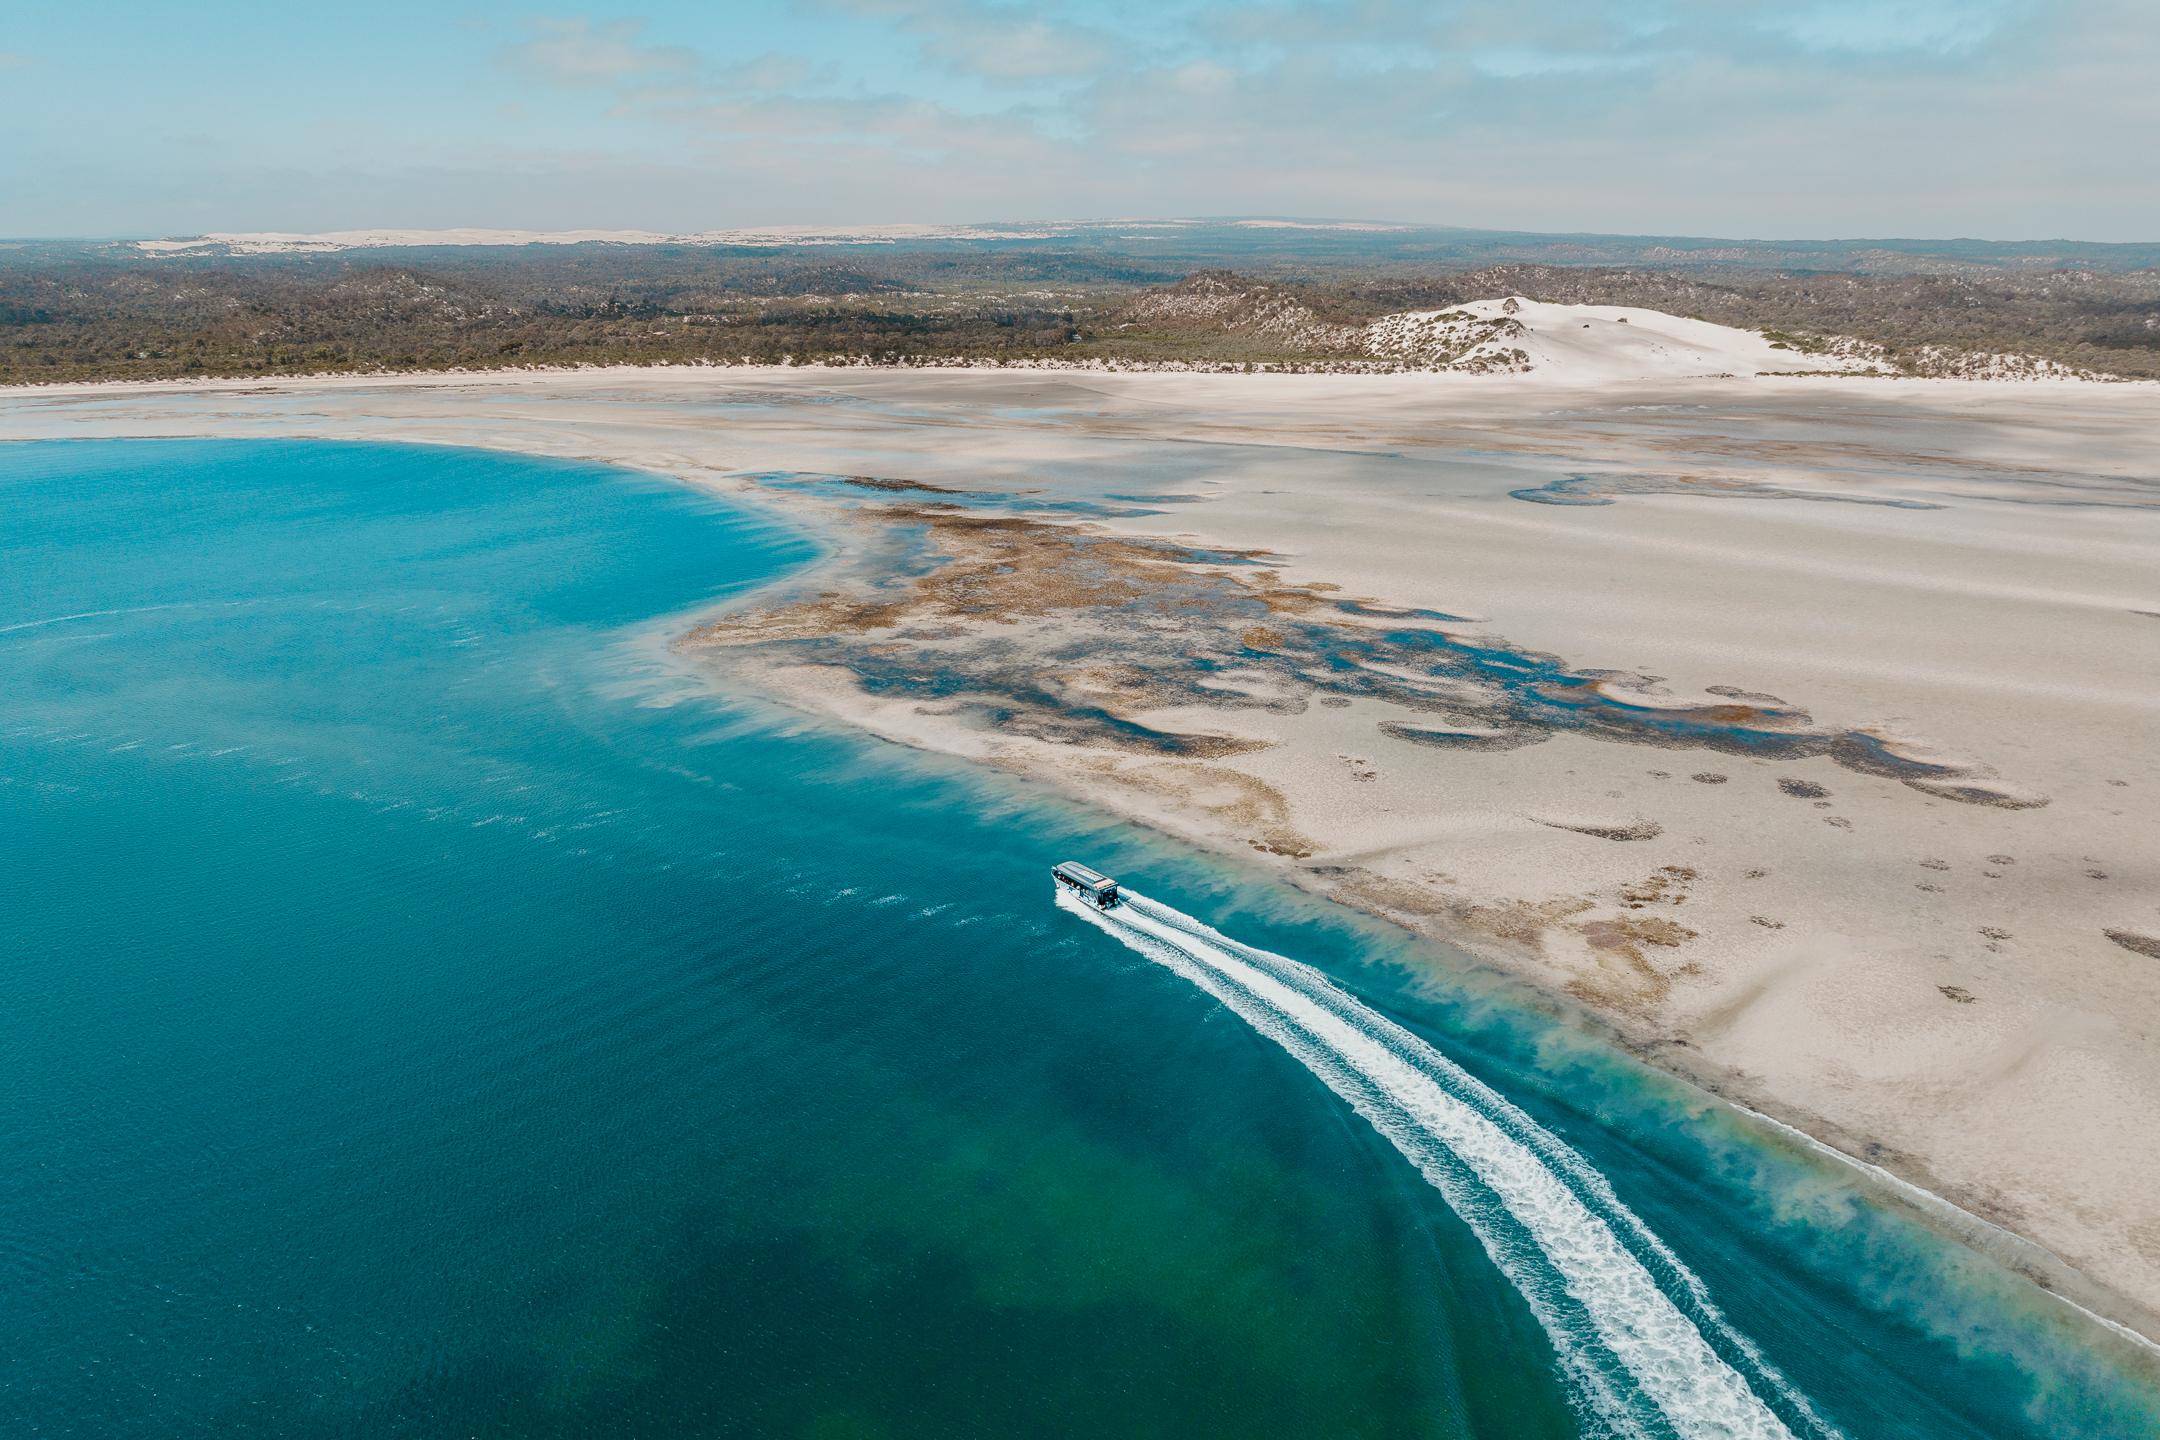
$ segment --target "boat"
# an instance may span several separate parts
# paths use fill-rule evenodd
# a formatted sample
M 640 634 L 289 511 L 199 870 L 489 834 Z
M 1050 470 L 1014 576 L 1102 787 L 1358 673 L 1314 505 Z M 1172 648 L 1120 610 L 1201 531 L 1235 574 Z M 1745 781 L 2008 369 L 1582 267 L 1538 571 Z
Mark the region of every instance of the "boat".
M 1121 899 L 1117 881 L 1076 862 L 1063 862 L 1053 867 L 1053 875 L 1059 884 L 1079 893 L 1102 909 L 1110 909 L 1119 903 Z

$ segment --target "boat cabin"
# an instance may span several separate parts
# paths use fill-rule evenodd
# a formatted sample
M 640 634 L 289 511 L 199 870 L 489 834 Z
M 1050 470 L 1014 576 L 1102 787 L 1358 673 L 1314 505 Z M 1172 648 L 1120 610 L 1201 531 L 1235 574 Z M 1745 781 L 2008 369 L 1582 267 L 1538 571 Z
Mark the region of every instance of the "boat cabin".
M 1075 862 L 1063 862 L 1054 867 L 1053 874 L 1058 883 L 1090 899 L 1100 908 L 1107 909 L 1117 904 L 1120 898 L 1117 881 Z

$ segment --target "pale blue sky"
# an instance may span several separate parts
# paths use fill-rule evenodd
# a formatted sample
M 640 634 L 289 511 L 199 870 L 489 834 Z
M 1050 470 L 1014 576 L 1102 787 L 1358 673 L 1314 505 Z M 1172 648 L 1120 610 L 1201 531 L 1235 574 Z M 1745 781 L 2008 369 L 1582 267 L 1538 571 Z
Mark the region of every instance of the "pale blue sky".
M 1256 214 L 1376 218 L 1492 228 L 1776 237 L 2160 238 L 2160 9 L 2152 0 L 1875 0 L 1403 3 L 1397 0 L 1005 4 L 984 0 L 761 0 L 578 11 L 377 1 L 365 7 L 131 3 L 16 5 L 0 24 L 0 235 L 151 235 L 396 226 L 687 230 L 765 224 Z

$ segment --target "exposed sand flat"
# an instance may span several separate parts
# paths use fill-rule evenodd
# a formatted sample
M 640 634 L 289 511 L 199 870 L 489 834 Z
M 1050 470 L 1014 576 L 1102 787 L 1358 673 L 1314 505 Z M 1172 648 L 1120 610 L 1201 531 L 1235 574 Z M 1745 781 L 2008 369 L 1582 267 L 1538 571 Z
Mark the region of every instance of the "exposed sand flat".
M 0 392 L 0 436 L 227 435 L 421 440 L 614 461 L 782 504 L 837 537 L 828 566 L 694 637 L 712 658 L 793 699 L 885 734 L 1035 775 L 1456 943 L 1591 1007 L 1646 1054 L 2036 1241 L 2117 1293 L 2107 1313 L 2160 1335 L 2160 825 L 2160 386 L 1792 378 L 1566 380 L 1561 368 L 1517 376 L 1224 376 L 955 371 L 677 370 Z

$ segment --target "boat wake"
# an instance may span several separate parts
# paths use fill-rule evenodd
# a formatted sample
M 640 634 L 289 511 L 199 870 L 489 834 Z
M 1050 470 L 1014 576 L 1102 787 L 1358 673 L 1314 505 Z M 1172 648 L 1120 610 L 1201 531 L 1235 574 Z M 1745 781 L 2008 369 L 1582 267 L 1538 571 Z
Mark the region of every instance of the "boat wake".
M 1190 917 L 1126 890 L 1124 902 L 1106 912 L 1058 888 L 1057 904 L 1202 988 L 1305 1065 L 1408 1158 L 1470 1227 L 1551 1338 L 1559 1363 L 1587 1418 L 1606 1433 L 1643 1440 L 1792 1440 L 1796 1435 L 1831 1440 L 1839 1434 L 1717 1309 L 1700 1280 L 1619 1200 L 1601 1174 L 1528 1115 L 1408 1031 L 1377 1014 L 1307 965 L 1237 943 Z

